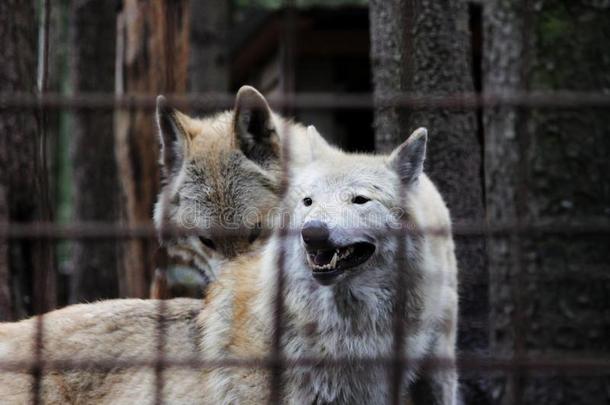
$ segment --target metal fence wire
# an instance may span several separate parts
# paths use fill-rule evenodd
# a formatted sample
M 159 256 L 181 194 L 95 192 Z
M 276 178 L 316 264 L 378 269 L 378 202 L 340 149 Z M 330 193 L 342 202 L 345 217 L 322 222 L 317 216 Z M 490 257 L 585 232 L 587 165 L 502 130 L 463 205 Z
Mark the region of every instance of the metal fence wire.
M 107 372 L 118 369 L 154 368 L 156 381 L 155 402 L 163 404 L 164 370 L 170 367 L 197 369 L 221 367 L 268 368 L 271 372 L 271 403 L 279 403 L 282 396 L 282 376 L 285 368 L 306 366 L 327 367 L 343 365 L 387 367 L 392 403 L 399 404 L 403 371 L 414 361 L 425 370 L 456 367 L 466 373 L 508 372 L 517 375 L 533 371 L 584 374 L 610 374 L 610 358 L 581 358 L 528 357 L 521 333 L 517 333 L 517 349 L 511 358 L 475 355 L 460 355 L 457 360 L 438 358 L 416 359 L 404 357 L 404 323 L 401 315 L 405 306 L 405 288 L 399 288 L 393 326 L 394 343 L 392 356 L 380 358 L 341 358 L 333 359 L 309 358 L 287 359 L 281 349 L 284 315 L 283 293 L 285 288 L 286 248 L 284 241 L 290 233 L 299 231 L 282 226 L 277 230 L 280 240 L 277 264 L 277 279 L 271 355 L 267 358 L 249 359 L 208 360 L 199 358 L 171 358 L 166 356 L 166 301 L 158 300 L 156 357 L 108 360 L 89 358 L 44 359 L 43 354 L 45 339 L 45 315 L 38 316 L 32 346 L 34 357 L 31 361 L 8 361 L 0 363 L 0 373 L 28 369 L 34 378 L 31 389 L 34 404 L 42 403 L 42 379 L 45 374 L 81 370 Z M 388 107 L 419 109 L 472 109 L 504 106 L 526 108 L 610 108 L 610 94 L 579 92 L 563 92 L 463 93 L 439 96 L 399 93 L 375 98 L 370 94 L 296 93 L 294 84 L 295 8 L 287 7 L 284 16 L 284 33 L 282 43 L 281 95 L 269 98 L 270 104 L 288 115 L 295 109 L 354 109 Z M 542 235 L 582 236 L 610 234 L 610 225 L 606 223 L 526 223 L 518 217 L 514 223 L 457 223 L 450 229 L 411 229 L 407 223 L 393 231 L 393 237 L 400 241 L 397 267 L 408 268 L 404 241 L 408 234 L 429 233 L 470 237 L 509 237 L 513 245 L 525 236 Z M 101 240 L 156 239 L 160 234 L 153 225 L 129 226 L 113 223 L 73 223 L 67 226 L 42 221 L 38 223 L 0 223 L 0 240 L 38 239 L 50 244 L 60 240 Z M 94 110 L 139 109 L 154 110 L 155 95 L 78 94 L 71 96 L 43 92 L 39 95 L 20 93 L 0 93 L 0 111 L 29 109 Z M 178 107 L 190 107 L 202 110 L 233 107 L 233 94 L 169 95 L 169 100 Z M 283 143 L 283 175 L 280 195 L 285 192 L 290 181 L 287 168 L 290 163 L 290 128 L 287 124 L 283 132 L 287 134 Z M 525 329 L 523 310 L 527 296 L 520 294 L 516 303 L 518 324 L 514 326 L 516 332 Z M 161 226 L 164 235 L 173 237 L 190 235 L 194 231 L 165 224 Z M 404 287 L 409 281 L 400 270 L 396 284 Z M 223 238 L 234 236 L 239 230 L 224 230 Z M 518 267 L 516 283 L 522 283 L 522 272 Z M 520 267 L 521 257 L 514 257 L 514 265 Z M 160 269 L 167 264 L 166 260 L 158 259 Z M 44 13 L 48 13 L 48 2 L 44 1 Z M 522 390 L 518 383 L 514 390 Z

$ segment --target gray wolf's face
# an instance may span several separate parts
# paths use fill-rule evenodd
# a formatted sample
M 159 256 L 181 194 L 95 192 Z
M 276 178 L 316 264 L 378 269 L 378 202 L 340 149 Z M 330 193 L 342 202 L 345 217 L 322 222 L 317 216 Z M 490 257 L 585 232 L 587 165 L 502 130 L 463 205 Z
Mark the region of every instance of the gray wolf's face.
M 420 128 L 388 157 L 379 157 L 332 152 L 320 157 L 305 169 L 296 175 L 292 192 L 293 224 L 300 229 L 302 256 L 314 279 L 323 285 L 331 285 L 360 275 L 364 278 L 370 269 L 376 269 L 394 258 L 396 242 L 395 230 L 399 229 L 404 214 L 400 196 L 402 188 L 406 193 L 422 171 L 425 153 L 426 131 Z
M 158 99 L 157 116 L 161 142 L 161 161 L 164 184 L 155 209 L 155 223 L 161 231 L 168 225 L 188 231 L 188 236 L 176 237 L 171 235 L 163 238 L 162 244 L 176 247 L 187 256 L 198 258 L 198 267 L 214 267 L 225 258 L 232 258 L 250 250 L 263 239 L 270 227 L 267 221 L 269 211 L 278 205 L 278 195 L 280 147 L 272 113 L 263 96 L 251 87 L 243 87 L 237 94 L 235 109 L 209 118 L 193 119 L 168 106 L 162 97 Z
M 256 242 L 260 241 L 269 228 L 267 221 L 269 211 L 276 206 L 278 201 L 276 176 L 271 172 L 264 170 L 246 157 L 241 152 L 233 150 L 214 157 L 200 156 L 190 159 L 184 163 L 183 173 L 175 184 L 169 218 L 174 224 L 193 232 L 189 237 L 191 246 L 203 251 L 208 255 L 231 258 L 250 250 Z

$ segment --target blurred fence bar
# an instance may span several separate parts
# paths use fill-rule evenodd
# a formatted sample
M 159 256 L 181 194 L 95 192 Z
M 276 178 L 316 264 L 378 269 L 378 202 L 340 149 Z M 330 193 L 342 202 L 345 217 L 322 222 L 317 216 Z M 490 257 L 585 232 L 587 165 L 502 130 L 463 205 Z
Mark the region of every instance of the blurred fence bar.
M 345 93 L 345 94 L 318 92 L 312 93 L 301 92 L 290 95 L 270 95 L 267 99 L 273 108 L 282 109 L 290 108 L 307 109 L 358 109 L 395 106 L 403 108 L 422 109 L 474 109 L 504 106 L 535 108 L 610 108 L 610 95 L 601 92 L 555 91 L 510 92 L 498 93 L 459 93 L 439 96 L 402 93 L 373 98 L 372 94 Z M 11 93 L 1 92 L 0 97 L 0 111 L 22 109 L 54 109 L 69 110 L 92 109 L 98 110 L 137 109 L 154 110 L 156 106 L 156 95 L 132 94 L 118 96 L 112 93 L 86 93 L 69 96 L 56 93 L 47 93 L 37 96 L 27 93 Z M 167 94 L 168 102 L 180 109 L 192 109 L 204 111 L 233 108 L 235 94 L 207 93 L 185 95 L 181 94 Z
M 526 336 L 527 325 L 525 309 L 530 303 L 521 288 L 528 277 L 523 268 L 522 239 L 530 236 L 555 235 L 580 237 L 590 235 L 610 235 L 610 221 L 608 217 L 567 223 L 527 221 L 528 192 L 527 169 L 524 157 L 527 153 L 530 139 L 527 129 L 529 112 L 535 109 L 610 109 L 610 95 L 606 92 L 576 91 L 531 91 L 528 85 L 518 91 L 502 92 L 471 92 L 437 95 L 400 92 L 376 96 L 370 93 L 297 92 L 295 86 L 295 11 L 293 2 L 287 1 L 285 5 L 283 26 L 281 83 L 281 92 L 268 97 L 269 104 L 289 116 L 295 110 L 351 110 L 396 107 L 412 110 L 451 109 L 489 109 L 499 107 L 515 107 L 524 116 L 520 124 L 519 163 L 515 216 L 507 222 L 457 222 L 449 229 L 415 229 L 406 222 L 400 228 L 389 231 L 399 242 L 398 267 L 408 269 L 405 238 L 409 235 L 427 234 L 493 238 L 508 237 L 512 270 L 513 329 L 515 344 L 513 355 L 500 357 L 462 354 L 455 365 L 452 359 L 414 359 L 405 357 L 403 317 L 407 287 L 399 288 L 393 323 L 394 346 L 392 355 L 387 358 L 341 358 L 333 359 L 307 358 L 289 359 L 282 352 L 282 339 L 284 308 L 286 237 L 301 231 L 284 224 L 276 231 L 280 241 L 277 263 L 277 278 L 273 326 L 272 349 L 269 358 L 220 360 L 188 359 L 172 359 L 166 355 L 165 302 L 158 300 L 156 357 L 108 360 L 80 358 L 51 361 L 43 359 L 44 333 L 44 315 L 38 316 L 36 332 L 32 344 L 35 360 L 24 362 L 0 362 L 0 371 L 15 371 L 28 369 L 34 377 L 31 389 L 34 404 L 41 403 L 42 377 L 49 372 L 84 370 L 106 372 L 119 369 L 154 368 L 156 381 L 155 404 L 163 404 L 164 370 L 169 367 L 198 369 L 220 367 L 267 368 L 270 373 L 270 403 L 281 403 L 283 373 L 287 367 L 379 366 L 387 368 L 392 404 L 400 404 L 404 371 L 410 364 L 417 364 L 425 370 L 457 367 L 465 373 L 483 373 L 506 372 L 512 375 L 510 387 L 513 400 L 518 404 L 524 393 L 523 376 L 527 373 L 562 373 L 578 375 L 610 375 L 610 358 L 605 354 L 594 356 L 569 356 L 564 358 L 528 355 Z M 75 222 L 67 225 L 41 221 L 0 223 L 0 241 L 8 243 L 14 240 L 29 239 L 51 243 L 63 240 L 101 240 L 156 239 L 160 232 L 151 224 L 132 226 L 109 222 Z M 45 112 L 52 110 L 144 110 L 153 111 L 156 106 L 156 94 L 81 93 L 70 96 L 46 91 L 41 85 L 41 93 L 0 92 L 0 114 L 27 109 Z M 234 94 L 221 92 L 187 94 L 166 94 L 167 98 L 176 108 L 209 111 L 234 107 Z M 281 183 L 281 196 L 286 190 L 290 180 L 288 176 L 290 134 L 283 144 L 283 175 Z M 531 15 L 524 18 L 523 75 L 527 75 L 530 61 L 528 34 Z M 49 1 L 44 1 L 44 20 L 45 25 L 42 72 L 48 57 L 48 41 Z M 195 234 L 194 229 L 178 228 L 163 223 L 162 232 L 164 236 L 186 236 Z M 404 286 L 409 282 L 406 271 L 398 271 L 397 285 Z M 218 230 L 226 237 L 240 234 L 241 230 Z M 532 3 L 526 0 L 525 7 L 531 13 Z M 45 295 L 45 288 L 38 288 L 37 293 Z M 39 80 L 46 84 L 44 73 Z

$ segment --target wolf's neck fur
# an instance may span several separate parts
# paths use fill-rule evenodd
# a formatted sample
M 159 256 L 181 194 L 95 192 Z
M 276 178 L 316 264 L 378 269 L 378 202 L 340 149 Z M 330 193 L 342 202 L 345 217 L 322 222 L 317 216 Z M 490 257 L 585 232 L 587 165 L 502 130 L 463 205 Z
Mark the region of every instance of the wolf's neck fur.
M 389 394 L 387 369 L 379 363 L 360 363 L 358 359 L 392 358 L 394 345 L 393 326 L 397 271 L 404 271 L 409 279 L 403 316 L 404 332 L 403 353 L 411 359 L 422 359 L 432 352 L 441 358 L 452 358 L 453 354 L 457 296 L 455 292 L 455 265 L 452 240 L 445 237 L 406 235 L 406 268 L 396 269 L 397 244 L 395 238 L 382 239 L 377 242 L 377 252 L 365 268 L 332 286 L 323 287 L 315 281 L 307 264 L 298 234 L 290 235 L 281 243 L 285 249 L 283 272 L 284 282 L 281 351 L 288 360 L 301 358 L 335 362 L 331 367 L 311 365 L 289 366 L 283 369 L 283 403 L 387 403 Z M 266 245 L 264 251 L 257 260 L 243 259 L 228 266 L 212 288 L 204 306 L 202 351 L 208 358 L 266 358 L 271 352 L 277 292 L 279 243 L 279 236 L 275 235 Z M 269 373 L 266 369 L 248 370 L 232 368 L 211 371 L 206 387 L 216 403 L 234 403 L 254 397 L 249 403 L 268 402 Z M 410 211 L 417 215 L 415 225 L 423 229 L 429 226 L 449 226 L 448 214 L 432 185 L 422 179 L 421 193 L 427 187 L 432 196 L 420 204 L 409 204 Z M 417 373 L 416 364 L 405 369 L 405 391 Z M 262 387 L 253 393 L 252 386 Z
M 390 310 L 391 284 L 383 282 L 374 287 L 361 283 L 344 281 L 333 286 L 325 287 L 318 284 L 313 278 L 310 270 L 301 257 L 293 252 L 287 252 L 284 274 L 285 282 L 284 304 L 288 314 L 299 314 L 300 319 L 306 316 L 316 322 L 321 332 L 338 328 L 345 328 L 345 332 L 352 332 L 361 333 L 363 328 L 374 327 Z M 263 271 L 267 273 L 261 276 L 268 280 L 265 284 L 267 291 L 265 295 L 269 294 L 276 288 L 277 264 L 266 262 Z M 274 241 L 270 243 L 271 248 L 266 252 L 266 260 L 277 260 L 276 255 L 269 252 L 276 249 Z
M 395 293 L 392 279 L 388 276 L 387 266 L 393 263 L 379 263 L 380 270 L 368 269 L 366 280 L 353 279 L 344 281 L 330 287 L 322 287 L 312 278 L 310 270 L 297 252 L 287 252 L 284 275 L 284 300 L 282 352 L 288 358 L 318 358 L 331 361 L 353 361 L 328 368 L 304 367 L 291 368 L 285 371 L 286 384 L 285 389 L 288 403 L 310 403 L 316 398 L 322 403 L 379 403 L 385 401 L 388 391 L 385 386 L 386 370 L 382 367 L 358 365 L 354 360 L 390 357 L 393 348 L 392 317 Z M 257 305 L 253 305 L 253 316 L 263 319 L 272 319 L 277 287 L 277 240 L 271 240 L 268 245 L 262 260 L 260 279 L 261 290 Z

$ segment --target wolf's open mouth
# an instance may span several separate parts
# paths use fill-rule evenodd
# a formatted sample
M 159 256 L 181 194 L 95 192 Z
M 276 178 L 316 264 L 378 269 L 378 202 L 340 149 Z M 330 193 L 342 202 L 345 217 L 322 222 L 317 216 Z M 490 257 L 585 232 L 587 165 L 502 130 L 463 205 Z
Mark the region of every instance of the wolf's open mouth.
M 365 242 L 360 242 L 348 246 L 325 249 L 307 250 L 307 256 L 308 262 L 313 271 L 314 276 L 320 275 L 333 276 L 339 275 L 343 270 L 357 266 L 368 260 L 375 251 L 375 245 Z

